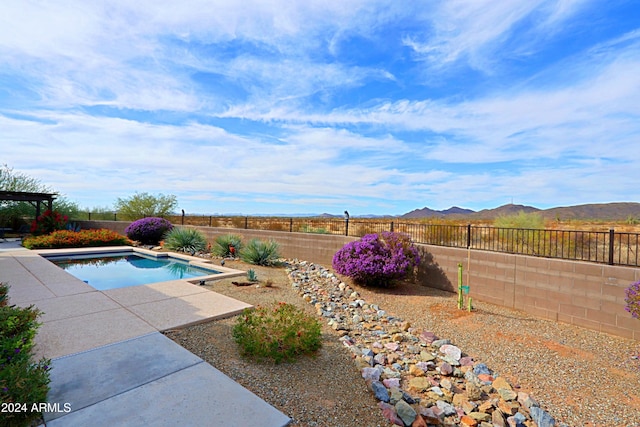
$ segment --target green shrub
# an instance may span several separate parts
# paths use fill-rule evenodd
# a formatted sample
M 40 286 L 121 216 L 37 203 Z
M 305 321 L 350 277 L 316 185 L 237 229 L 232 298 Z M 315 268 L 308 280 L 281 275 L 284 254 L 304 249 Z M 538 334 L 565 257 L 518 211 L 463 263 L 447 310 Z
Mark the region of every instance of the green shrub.
M 175 227 L 166 234 L 164 238 L 164 245 L 167 249 L 195 254 L 197 252 L 204 252 L 207 246 L 207 241 L 203 233 L 198 230 L 193 228 Z
M 540 247 L 540 239 L 543 235 L 535 230 L 544 230 L 545 220 L 539 213 L 519 211 L 517 215 L 504 215 L 500 216 L 494 220 L 495 227 L 499 228 L 498 233 L 498 237 L 501 241 L 501 249 L 508 252 L 516 252 L 535 253 L 536 248 Z
M 3 425 L 14 426 L 27 426 L 41 417 L 41 412 L 30 411 L 34 404 L 46 402 L 50 382 L 49 373 L 50 360 L 43 358 L 37 362 L 32 362 L 33 339 L 39 326 L 37 319 L 40 312 L 32 306 L 24 308 L 8 305 L 5 300 L 0 306 L 0 403 L 10 403 L 21 404 L 27 410 L 19 412 L 6 412 L 2 414 L 3 420 Z M 0 294 L 5 295 L 9 292 L 6 284 L 0 283 Z
M 543 229 L 545 225 L 545 220 L 539 213 L 520 211 L 515 215 L 501 215 L 494 220 L 494 226 L 500 228 L 536 229 Z
M 0 307 L 5 307 L 8 303 L 8 292 L 9 286 L 4 283 L 0 283 Z
M 243 261 L 251 264 L 267 266 L 277 264 L 278 260 L 280 257 L 278 243 L 272 240 L 266 241 L 261 241 L 257 239 L 252 239 L 247 244 L 240 252 L 240 257 Z
M 214 244 L 211 249 L 212 254 L 216 256 L 225 257 L 235 257 L 242 249 L 243 245 L 240 236 L 233 234 L 228 234 L 216 237 Z M 231 247 L 235 248 L 235 254 L 232 255 L 230 249 Z
M 112 246 L 131 245 L 132 243 L 128 238 L 108 229 L 99 229 L 97 230 L 82 230 L 77 232 L 66 230 L 59 230 L 47 235 L 39 236 L 29 236 L 23 240 L 23 246 L 29 249 L 45 249 L 70 248 L 108 246 Z
M 262 360 L 267 359 L 279 363 L 283 361 L 293 361 L 298 355 L 311 353 L 319 349 L 321 345 L 321 326 L 315 318 L 307 315 L 293 305 L 280 302 L 276 307 L 258 307 L 254 310 L 247 309 L 238 317 L 233 329 L 233 336 L 240 349 L 242 355 Z

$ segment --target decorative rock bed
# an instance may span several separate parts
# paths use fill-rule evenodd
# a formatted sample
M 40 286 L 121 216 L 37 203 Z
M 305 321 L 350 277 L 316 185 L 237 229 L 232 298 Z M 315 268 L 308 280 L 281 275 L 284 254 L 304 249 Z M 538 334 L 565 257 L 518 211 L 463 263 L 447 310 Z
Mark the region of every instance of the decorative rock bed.
M 287 270 L 292 285 L 305 301 L 309 302 L 338 334 L 345 347 L 351 354 L 369 388 L 375 396 L 384 417 L 393 424 L 402 426 L 525 427 L 549 427 L 555 425 L 555 420 L 527 393 L 515 390 L 508 381 L 482 363 L 465 354 L 451 340 L 438 338 L 433 332 L 414 329 L 408 322 L 388 314 L 380 307 L 362 300 L 357 292 L 324 267 L 304 261 L 290 260 Z

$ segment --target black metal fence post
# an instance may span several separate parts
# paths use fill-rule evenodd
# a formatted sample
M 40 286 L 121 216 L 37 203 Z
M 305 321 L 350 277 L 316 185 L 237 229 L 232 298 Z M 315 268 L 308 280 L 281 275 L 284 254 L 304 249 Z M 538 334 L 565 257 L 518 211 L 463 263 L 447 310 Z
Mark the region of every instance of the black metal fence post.
M 467 248 L 470 248 L 471 246 L 471 223 L 467 224 Z
M 608 264 L 613 266 L 614 262 L 614 250 L 615 236 L 615 232 L 613 228 L 612 227 L 609 231 L 609 255 Z
M 395 222 L 391 221 L 390 228 L 390 232 L 394 232 L 394 223 Z
M 349 218 L 347 218 L 349 217 L 345 218 L 345 236 L 346 236 L 350 235 L 348 234 L 349 222 Z
M 248 216 L 245 216 L 245 229 L 248 229 Z
M 117 212 L 114 212 L 114 221 L 117 221 Z
M 289 232 L 292 232 L 293 230 L 293 218 L 290 218 L 289 225 L 290 225 L 289 230 Z
M 209 216 L 209 227 L 213 226 L 212 225 L 212 216 Z

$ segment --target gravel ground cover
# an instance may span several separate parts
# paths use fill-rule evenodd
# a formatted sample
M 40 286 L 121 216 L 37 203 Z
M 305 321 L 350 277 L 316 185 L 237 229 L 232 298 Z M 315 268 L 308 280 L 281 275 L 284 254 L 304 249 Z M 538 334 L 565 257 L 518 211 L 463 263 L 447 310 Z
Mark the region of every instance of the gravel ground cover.
M 640 345 L 636 342 L 572 326 L 535 318 L 519 312 L 476 301 L 472 313 L 457 310 L 455 295 L 409 283 L 402 283 L 391 289 L 379 290 L 357 287 L 344 280 L 360 293 L 361 298 L 409 322 L 415 327 L 432 331 L 442 338 L 450 339 L 467 354 L 483 362 L 506 378 L 520 390 L 531 393 L 562 426 L 640 426 L 640 364 L 636 357 Z M 166 333 L 169 337 L 196 354 L 292 418 L 292 426 L 389 426 L 350 355 L 338 340 L 339 334 L 324 324 L 323 347 L 315 357 L 304 357 L 293 363 L 277 365 L 255 362 L 241 358 L 230 333 L 235 319 L 226 319 Z M 315 316 L 315 309 L 304 301 L 291 286 L 285 269 L 249 266 L 237 261 L 226 261 L 231 268 L 255 269 L 262 285 L 241 287 L 232 284 L 233 279 L 211 282 L 207 286 L 212 290 L 254 305 L 263 305 L 282 301 L 294 304 Z M 271 287 L 263 286 L 268 278 L 274 283 Z

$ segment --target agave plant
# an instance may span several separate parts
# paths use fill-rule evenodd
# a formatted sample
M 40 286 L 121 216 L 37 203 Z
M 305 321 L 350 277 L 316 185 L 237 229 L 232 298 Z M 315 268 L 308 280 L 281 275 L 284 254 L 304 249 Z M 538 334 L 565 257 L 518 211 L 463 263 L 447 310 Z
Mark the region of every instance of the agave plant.
M 257 239 L 251 239 L 240 253 L 240 257 L 243 261 L 251 264 L 268 266 L 276 264 L 280 257 L 279 252 L 279 246 L 277 242 L 272 240 L 266 241 L 261 241 Z
M 247 280 L 251 282 L 257 282 L 258 280 L 257 274 L 254 269 L 251 269 L 247 270 Z
M 204 251 L 208 245 L 205 237 L 199 230 L 192 228 L 175 227 L 166 234 L 164 238 L 164 246 L 168 249 L 193 254 Z

